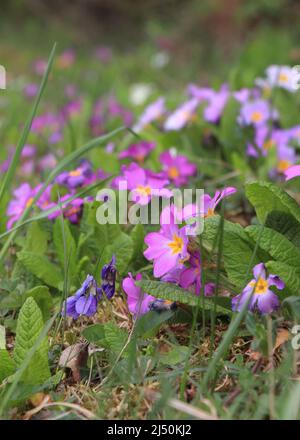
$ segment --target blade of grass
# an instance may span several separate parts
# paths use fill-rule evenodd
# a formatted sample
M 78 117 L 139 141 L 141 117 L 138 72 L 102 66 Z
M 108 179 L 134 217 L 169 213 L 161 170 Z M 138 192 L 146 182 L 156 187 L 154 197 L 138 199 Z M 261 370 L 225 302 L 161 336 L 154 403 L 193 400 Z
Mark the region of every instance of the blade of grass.
M 33 107 L 24 127 L 17 145 L 16 150 L 13 157 L 6 174 L 1 184 L 0 191 L 0 204 L 4 195 L 10 188 L 12 180 L 15 174 L 19 159 L 29 134 L 33 120 L 36 114 L 38 107 L 46 86 L 54 59 L 56 48 L 56 43 L 55 43 L 50 54 L 48 61 L 47 67 L 45 72 L 36 98 Z

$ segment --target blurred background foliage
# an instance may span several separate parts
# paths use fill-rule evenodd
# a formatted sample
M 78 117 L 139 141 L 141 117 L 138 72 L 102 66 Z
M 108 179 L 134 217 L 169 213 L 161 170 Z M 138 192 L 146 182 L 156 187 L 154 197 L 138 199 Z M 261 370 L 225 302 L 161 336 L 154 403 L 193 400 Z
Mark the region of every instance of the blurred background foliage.
M 300 2 L 295 0 L 52 0 L 1 0 L 0 35 L 0 59 L 14 57 L 13 68 L 24 69 L 28 53 L 34 49 L 35 54 L 46 57 L 49 52 L 49 46 L 57 40 L 60 48 L 74 47 L 79 52 L 85 53 L 88 47 L 100 45 L 108 45 L 117 51 L 134 56 L 141 63 L 155 51 L 164 51 L 170 55 L 170 70 L 179 81 L 191 80 L 213 85 L 215 79 L 221 81 L 228 79 L 237 86 L 250 84 L 254 76 L 261 73 L 269 63 L 281 63 L 296 64 L 300 63 Z M 135 71 L 138 78 L 138 69 L 135 63 Z

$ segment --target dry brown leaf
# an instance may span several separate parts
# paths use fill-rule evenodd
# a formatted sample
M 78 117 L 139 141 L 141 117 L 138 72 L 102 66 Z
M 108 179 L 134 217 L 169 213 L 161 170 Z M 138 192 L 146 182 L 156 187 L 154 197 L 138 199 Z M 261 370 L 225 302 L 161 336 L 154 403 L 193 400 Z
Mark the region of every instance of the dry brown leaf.
M 284 328 L 279 328 L 277 332 L 277 334 L 275 344 L 273 349 L 273 353 L 282 345 L 289 340 L 290 336 L 290 334 L 288 330 Z
M 38 392 L 40 393 L 37 393 L 32 396 L 31 396 L 29 400 L 33 407 L 38 407 L 44 400 L 48 395 L 42 392 Z
M 59 361 L 59 366 L 63 368 L 70 368 L 72 371 L 72 375 L 75 382 L 79 382 L 81 380 L 80 373 L 80 368 L 85 367 L 88 357 L 88 345 L 84 343 L 78 343 L 69 346 L 62 352 Z

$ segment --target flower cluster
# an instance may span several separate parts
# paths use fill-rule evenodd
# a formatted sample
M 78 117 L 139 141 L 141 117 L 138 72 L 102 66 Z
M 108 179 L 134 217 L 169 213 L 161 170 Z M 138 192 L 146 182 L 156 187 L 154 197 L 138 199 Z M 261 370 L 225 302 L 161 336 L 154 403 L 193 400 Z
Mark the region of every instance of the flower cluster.
M 95 174 L 92 170 L 91 164 L 87 161 L 83 160 L 79 167 L 71 171 L 65 171 L 56 177 L 55 183 L 61 185 L 63 194 L 58 201 L 57 196 L 53 190 L 53 184 L 50 184 L 38 199 L 35 205 L 43 211 L 54 210 L 47 217 L 52 220 L 56 218 L 63 212 L 64 217 L 68 219 L 71 223 L 76 224 L 80 221 L 82 214 L 84 203 L 93 200 L 89 197 L 84 198 L 74 197 L 77 189 L 90 185 L 97 180 L 105 179 L 106 175 L 102 170 L 98 170 Z M 32 204 L 34 199 L 37 195 L 43 184 L 39 184 L 33 188 L 27 183 L 22 183 L 19 187 L 14 190 L 13 194 L 14 198 L 9 202 L 6 213 L 9 218 L 7 225 L 8 230 L 20 219 L 26 208 Z
M 299 84 L 300 74 L 299 70 L 286 66 L 280 66 L 272 65 L 265 70 L 266 77 L 256 79 L 254 88 L 245 88 L 232 92 L 227 84 L 223 84 L 218 91 L 207 87 L 200 87 L 194 84 L 188 85 L 187 90 L 188 99 L 171 112 L 166 109 L 164 98 L 160 98 L 148 106 L 134 127 L 137 132 L 146 130 L 150 124 L 159 124 L 159 128 L 166 131 L 179 131 L 201 119 L 212 125 L 219 124 L 230 100 L 235 100 L 240 106 L 237 122 L 241 130 L 252 129 L 253 137 L 245 145 L 245 152 L 252 160 L 267 156 L 271 150 L 275 152 L 276 162 L 275 166 L 269 170 L 269 178 L 274 179 L 281 179 L 287 169 L 296 163 L 297 158 L 295 146 L 299 145 L 300 131 L 298 126 L 287 128 L 281 128 L 281 113 L 276 109 L 269 98 L 275 88 L 280 88 L 293 94 L 297 89 Z M 185 181 L 183 170 L 178 177 L 178 168 L 176 164 L 170 171 L 169 179 L 176 185 L 182 184 L 180 179 L 183 175 L 183 185 Z M 165 169 L 164 160 L 171 161 L 166 151 L 160 160 Z M 190 171 L 187 176 L 190 177 L 194 173 Z
M 148 247 L 144 252 L 145 259 L 153 262 L 153 273 L 154 277 L 159 278 L 164 282 L 173 283 L 187 290 L 196 295 L 200 294 L 202 286 L 202 272 L 201 256 L 199 250 L 193 248 L 193 244 L 187 232 L 187 225 L 178 225 L 178 220 L 184 222 L 185 217 L 185 212 L 193 213 L 194 216 L 200 215 L 205 216 L 210 215 L 214 215 L 214 211 L 218 203 L 225 197 L 229 196 L 235 192 L 236 188 L 225 188 L 222 192 L 217 191 L 213 198 L 205 193 L 203 202 L 200 206 L 204 206 L 204 212 L 198 212 L 194 205 L 180 211 L 173 205 L 164 209 L 161 214 L 160 221 L 160 230 L 157 232 L 151 232 L 145 236 L 145 242 Z M 162 303 L 157 303 L 155 298 L 142 291 L 140 287 L 135 284 L 142 279 L 142 274 L 137 274 L 135 280 L 131 273 L 123 281 L 123 288 L 127 296 L 128 304 L 130 312 L 137 316 L 146 313 L 151 310 L 162 310 Z M 215 288 L 214 283 L 209 282 L 203 286 L 204 293 L 207 297 L 213 295 Z M 170 307 L 175 307 L 171 303 Z

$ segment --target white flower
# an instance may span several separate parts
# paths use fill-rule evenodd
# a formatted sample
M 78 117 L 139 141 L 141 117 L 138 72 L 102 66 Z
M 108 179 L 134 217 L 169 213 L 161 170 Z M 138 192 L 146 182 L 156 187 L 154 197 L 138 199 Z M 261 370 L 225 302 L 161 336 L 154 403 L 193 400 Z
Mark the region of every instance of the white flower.
M 131 86 L 129 92 L 129 98 L 130 102 L 134 105 L 141 105 L 145 103 L 145 102 L 150 96 L 153 92 L 153 86 L 150 84 L 142 83 L 138 83 Z
M 151 59 L 151 66 L 156 69 L 160 69 L 164 67 L 169 63 L 170 59 L 169 54 L 166 52 L 161 51 L 154 55 Z

